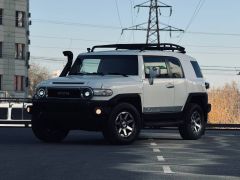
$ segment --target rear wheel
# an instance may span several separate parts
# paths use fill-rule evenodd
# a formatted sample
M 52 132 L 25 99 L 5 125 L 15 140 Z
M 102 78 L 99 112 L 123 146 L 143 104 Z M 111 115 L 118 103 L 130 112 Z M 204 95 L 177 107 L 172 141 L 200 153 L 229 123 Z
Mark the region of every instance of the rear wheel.
M 189 104 L 186 110 L 185 119 L 185 120 L 184 124 L 179 127 L 179 131 L 182 138 L 188 140 L 195 140 L 201 138 L 201 137 L 204 133 L 206 125 L 206 121 L 205 120 L 203 111 L 201 107 L 197 104 L 190 103 L 192 104 Z
M 133 142 L 138 136 L 140 131 L 141 125 L 141 119 L 139 113 L 136 108 L 132 105 L 127 103 L 124 103 L 117 105 L 113 110 L 109 118 L 104 127 L 103 132 L 104 137 L 112 144 L 129 144 Z
M 69 131 L 70 130 L 67 130 L 60 128 L 56 126 L 50 125 L 50 123 L 47 123 L 47 121 L 44 117 L 42 113 L 34 113 L 32 116 L 32 129 L 35 136 L 39 139 L 45 142 L 60 142 L 68 135 Z

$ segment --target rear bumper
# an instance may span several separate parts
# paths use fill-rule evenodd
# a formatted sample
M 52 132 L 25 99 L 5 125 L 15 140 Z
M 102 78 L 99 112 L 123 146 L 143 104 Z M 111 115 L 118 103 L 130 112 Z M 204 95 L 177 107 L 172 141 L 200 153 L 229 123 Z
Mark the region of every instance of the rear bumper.
M 33 100 L 32 112 L 33 118 L 37 116 L 42 120 L 55 125 L 70 129 L 94 130 L 101 130 L 111 111 L 111 109 L 108 101 L 87 101 L 79 100 L 73 99 L 75 100 L 63 99 L 53 99 L 49 100 Z M 101 109 L 101 114 L 96 114 L 97 109 Z

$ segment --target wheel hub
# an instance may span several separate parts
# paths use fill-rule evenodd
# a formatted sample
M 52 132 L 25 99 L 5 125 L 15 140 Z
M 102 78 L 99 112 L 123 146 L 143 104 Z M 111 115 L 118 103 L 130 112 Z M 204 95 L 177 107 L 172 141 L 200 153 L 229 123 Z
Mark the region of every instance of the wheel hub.
M 130 112 L 122 112 L 118 114 L 115 121 L 115 124 L 117 132 L 119 135 L 120 136 L 126 138 L 130 136 L 133 132 L 135 127 L 135 122 L 134 118 Z
M 197 132 L 201 131 L 202 127 L 202 122 L 200 113 L 197 111 L 196 111 L 192 114 L 191 118 L 191 122 L 192 128 L 194 131 L 194 132 L 199 133 Z

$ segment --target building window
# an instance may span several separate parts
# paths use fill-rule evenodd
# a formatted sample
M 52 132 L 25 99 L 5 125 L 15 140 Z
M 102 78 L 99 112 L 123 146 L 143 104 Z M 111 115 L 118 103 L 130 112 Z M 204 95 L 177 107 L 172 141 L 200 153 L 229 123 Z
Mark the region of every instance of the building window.
M 14 83 L 15 89 L 15 91 L 21 92 L 24 91 L 24 77 L 22 76 L 17 76 L 16 74 Z
M 3 9 L 0 9 L 0 25 L 4 24 L 3 23 Z
M 2 52 L 3 44 L 4 43 L 0 42 L 0 58 L 2 58 Z
M 16 11 L 16 27 L 24 27 L 25 25 L 25 12 L 20 11 Z
M 2 89 L 2 75 L 0 75 L 0 92 Z
M 25 57 L 25 44 L 16 43 L 15 48 L 16 49 L 15 52 L 15 59 L 24 59 Z

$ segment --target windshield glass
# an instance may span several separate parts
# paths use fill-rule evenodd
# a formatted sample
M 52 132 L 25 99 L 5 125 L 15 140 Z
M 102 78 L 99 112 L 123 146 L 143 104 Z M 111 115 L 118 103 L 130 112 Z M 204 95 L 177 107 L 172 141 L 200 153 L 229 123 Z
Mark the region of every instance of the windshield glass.
M 121 55 L 111 56 L 113 55 L 94 56 L 88 55 L 90 56 L 83 56 L 78 57 L 71 69 L 69 75 L 76 75 L 80 74 L 85 75 L 97 74 L 102 75 L 138 75 L 138 57 L 134 55 Z

